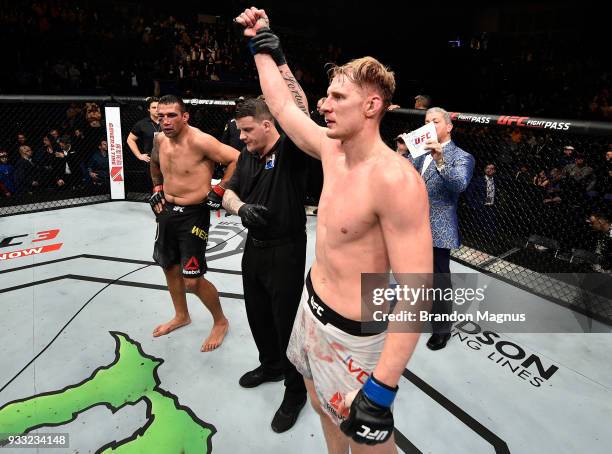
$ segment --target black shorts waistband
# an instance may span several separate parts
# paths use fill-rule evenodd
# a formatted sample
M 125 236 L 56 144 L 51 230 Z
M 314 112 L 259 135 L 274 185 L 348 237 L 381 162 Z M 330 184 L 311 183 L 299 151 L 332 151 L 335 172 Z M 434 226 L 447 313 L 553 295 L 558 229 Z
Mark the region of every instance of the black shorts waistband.
M 198 204 L 194 205 L 180 205 L 168 202 L 165 202 L 165 210 L 174 213 L 187 213 L 202 212 L 203 210 L 210 211 L 208 207 L 203 203 Z
M 364 322 L 348 319 L 339 314 L 324 303 L 314 290 L 309 269 L 305 282 L 308 295 L 308 306 L 315 317 L 323 324 L 330 324 L 350 335 L 364 337 L 380 334 L 386 330 L 386 326 L 378 322 L 369 321 Z

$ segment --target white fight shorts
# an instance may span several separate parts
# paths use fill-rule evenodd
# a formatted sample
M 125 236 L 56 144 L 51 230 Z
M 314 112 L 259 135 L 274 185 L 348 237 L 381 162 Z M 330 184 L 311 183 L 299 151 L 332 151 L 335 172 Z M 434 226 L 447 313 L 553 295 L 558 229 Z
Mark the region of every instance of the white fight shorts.
M 338 426 L 348 415 L 349 409 L 344 402 L 346 394 L 362 387 L 376 366 L 383 348 L 386 332 L 374 334 L 364 334 L 362 322 L 346 319 L 328 307 L 314 292 L 309 271 L 305 284 L 300 305 L 297 313 L 287 351 L 287 356 L 297 369 L 305 378 L 313 380 L 317 395 L 323 409 Z

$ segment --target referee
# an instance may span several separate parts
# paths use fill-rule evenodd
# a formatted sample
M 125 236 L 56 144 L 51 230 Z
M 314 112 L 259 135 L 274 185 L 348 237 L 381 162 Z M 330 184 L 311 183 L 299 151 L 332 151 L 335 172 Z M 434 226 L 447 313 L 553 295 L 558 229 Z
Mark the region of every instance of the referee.
M 240 216 L 248 234 L 242 261 L 243 285 L 247 317 L 259 354 L 260 366 L 244 374 L 238 382 L 242 387 L 251 388 L 267 382 L 284 380 L 285 388 L 283 400 L 271 423 L 272 429 L 280 434 L 294 425 L 306 401 L 306 390 L 303 378 L 286 356 L 287 347 L 303 289 L 306 252 L 305 213 L 304 202 L 306 183 L 306 157 L 287 136 L 276 128 L 274 120 L 263 99 L 246 99 L 236 108 L 236 122 L 245 145 L 240 154 L 235 172 L 229 181 L 223 199 L 223 206 L 229 212 Z

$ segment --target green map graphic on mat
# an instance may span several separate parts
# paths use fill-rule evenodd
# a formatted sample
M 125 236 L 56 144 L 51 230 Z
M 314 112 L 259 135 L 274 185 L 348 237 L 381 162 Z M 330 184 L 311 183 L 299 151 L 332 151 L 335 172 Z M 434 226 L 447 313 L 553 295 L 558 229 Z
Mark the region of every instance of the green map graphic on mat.
M 110 365 L 97 368 L 90 377 L 77 384 L 68 386 L 62 390 L 49 392 L 10 402 L 0 407 L 0 427 L 3 434 L 24 434 L 44 426 L 58 426 L 75 420 L 79 414 L 95 406 L 104 405 L 114 413 L 123 407 L 145 401 L 147 408 L 147 423 L 128 438 L 118 441 L 113 441 L 99 448 L 96 453 L 186 453 L 210 453 L 212 449 L 211 439 L 217 429 L 198 418 L 191 409 L 179 404 L 177 397 L 161 388 L 157 370 L 164 360 L 145 354 L 140 345 L 121 332 L 110 332 L 116 342 L 115 359 Z M 0 447 L 6 439 L 6 435 L 4 440 L 0 439 Z

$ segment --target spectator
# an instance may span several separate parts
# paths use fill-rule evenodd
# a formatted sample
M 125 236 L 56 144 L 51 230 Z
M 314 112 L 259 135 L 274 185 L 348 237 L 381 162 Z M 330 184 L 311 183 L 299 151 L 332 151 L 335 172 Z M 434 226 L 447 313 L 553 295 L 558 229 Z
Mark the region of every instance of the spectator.
M 82 166 L 84 157 L 79 154 L 72 146 L 71 140 L 69 136 L 63 136 L 59 139 L 58 143 L 65 157 L 65 163 L 63 176 L 61 178 L 69 189 L 80 189 L 83 185 Z
M 63 180 L 65 165 L 65 156 L 61 148 L 54 140 L 50 134 L 43 137 L 43 144 L 42 148 L 35 156 L 34 162 L 38 167 L 41 175 L 45 175 L 49 182 L 49 185 L 55 188 L 60 188 L 64 186 L 64 180 Z M 41 180 L 41 184 L 45 184 L 45 182 Z
M 563 178 L 562 173 L 559 168 L 553 168 L 550 173 L 550 177 L 547 178 L 545 188 L 545 195 L 543 201 L 546 204 L 556 204 L 561 203 L 562 199 L 561 197 L 562 189 L 562 180 Z
M 430 97 L 427 95 L 418 94 L 420 95 L 415 96 L 415 100 L 414 109 L 421 110 L 426 110 L 430 108 L 432 102 Z
M 20 132 L 16 134 L 16 139 L 15 143 L 12 148 L 11 154 L 9 157 L 9 161 L 13 163 L 15 163 L 19 158 L 20 153 L 19 152 L 19 148 L 24 145 L 28 145 L 28 141 L 26 135 L 22 132 Z
M 587 221 L 591 226 L 594 231 L 598 233 L 594 252 L 601 257 L 599 265 L 595 267 L 595 271 L 608 270 L 612 269 L 612 217 L 608 214 L 601 211 L 594 211 L 589 217 Z
M 605 154 L 603 162 L 597 168 L 597 173 L 596 178 L 589 196 L 594 197 L 600 197 L 606 201 L 612 202 L 612 144 L 611 144 Z
M 95 187 L 101 189 L 108 187 L 109 183 L 109 173 L 108 150 L 107 140 L 102 140 L 98 146 L 98 152 L 93 155 L 88 166 L 88 174 L 90 178 L 90 183 Z
M 519 165 L 519 169 L 516 173 L 514 177 L 515 182 L 521 187 L 526 187 L 530 184 L 532 179 L 529 172 L 529 168 L 527 164 L 523 163 Z
M 27 145 L 23 145 L 19 147 L 20 157 L 15 165 L 14 174 L 15 194 L 20 196 L 27 195 L 31 195 L 38 190 L 40 185 L 38 180 L 39 180 L 38 170 L 32 160 L 32 149 Z
M 14 169 L 12 165 L 8 161 L 8 153 L 4 150 L 0 149 L 0 193 L 5 197 L 11 197 L 15 193 L 15 189 L 13 177 Z
M 574 163 L 575 162 L 574 151 L 574 147 L 570 145 L 566 145 L 563 149 L 563 155 L 559 160 L 557 164 L 557 166 L 563 169 L 564 168 L 569 165 Z
M 21 132 L 17 134 L 16 138 L 18 147 L 23 145 L 27 145 L 27 138 L 24 133 Z
M 497 169 L 495 164 L 491 163 L 487 163 L 482 174 L 474 177 L 471 182 L 466 191 L 465 198 L 469 209 L 468 214 L 469 223 L 474 230 L 469 235 L 472 240 L 476 240 L 480 244 L 482 244 L 485 251 L 493 254 L 498 253 L 499 241 L 503 236 L 497 232 L 498 225 L 499 186 L 496 175 Z
M 549 183 L 549 180 L 547 175 L 546 170 L 542 169 L 538 173 L 533 179 L 533 184 L 539 189 L 540 193 L 544 194 Z
M 514 145 L 516 147 L 521 143 L 522 139 L 522 133 L 520 129 L 518 128 L 514 128 L 511 133 L 510 135 L 511 141 Z
M 593 178 L 593 170 L 590 166 L 586 165 L 586 160 L 584 154 L 576 154 L 575 161 L 573 164 L 568 164 L 563 170 L 564 176 L 574 181 L 581 189 L 588 190 Z
M 409 153 L 407 145 L 405 143 L 404 139 L 400 133 L 395 139 L 395 151 L 400 154 L 400 155 L 405 156 Z

